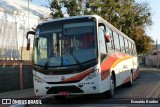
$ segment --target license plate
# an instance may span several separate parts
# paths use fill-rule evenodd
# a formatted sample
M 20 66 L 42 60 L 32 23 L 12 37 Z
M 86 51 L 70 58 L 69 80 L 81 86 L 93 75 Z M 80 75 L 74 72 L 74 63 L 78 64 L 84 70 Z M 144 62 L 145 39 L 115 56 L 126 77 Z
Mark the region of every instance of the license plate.
M 58 95 L 65 96 L 70 95 L 70 92 L 64 92 L 66 91 L 62 92 L 58 92 Z

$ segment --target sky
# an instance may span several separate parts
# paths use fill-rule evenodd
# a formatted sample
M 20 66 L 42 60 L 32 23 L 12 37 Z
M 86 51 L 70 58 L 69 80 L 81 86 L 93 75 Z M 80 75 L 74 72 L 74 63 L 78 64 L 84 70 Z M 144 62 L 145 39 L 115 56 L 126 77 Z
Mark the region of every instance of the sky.
M 158 44 L 160 44 L 160 12 L 159 8 L 160 4 L 160 0 L 134 0 L 137 2 L 147 2 L 148 3 L 151 10 L 152 20 L 153 24 L 151 25 L 153 26 L 147 27 L 145 31 L 146 31 L 147 35 L 151 36 L 154 41 L 156 41 L 156 38 L 158 40 Z
M 134 0 L 137 2 L 141 2 L 139 3 L 146 2 L 149 4 L 149 8 L 151 9 L 152 21 L 153 22 L 152 26 L 146 27 L 146 28 L 145 30 L 147 35 L 152 37 L 152 38 L 156 43 L 156 39 L 158 40 L 158 44 L 160 44 L 160 12 L 159 8 L 160 4 L 160 0 Z M 33 3 L 39 5 L 47 6 L 49 4 L 48 0 L 32 0 Z M 24 0 L 26 1 L 28 0 Z

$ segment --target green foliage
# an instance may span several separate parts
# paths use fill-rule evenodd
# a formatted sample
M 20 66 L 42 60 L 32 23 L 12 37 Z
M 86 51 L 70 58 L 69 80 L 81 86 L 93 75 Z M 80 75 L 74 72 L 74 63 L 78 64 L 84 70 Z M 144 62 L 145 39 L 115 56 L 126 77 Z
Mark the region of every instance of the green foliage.
M 53 0 L 51 4 L 51 7 L 50 8 L 52 12 L 49 14 L 53 17 L 51 18 L 57 18 L 64 17 L 63 13 L 61 9 L 62 9 L 62 6 L 61 1 L 57 0 Z
M 140 54 L 145 53 L 147 53 L 150 49 L 151 51 L 152 46 L 153 45 L 149 44 L 155 42 L 150 38 L 152 37 L 147 36 L 145 33 L 144 29 L 141 27 L 135 27 L 137 28 L 133 31 L 135 31 L 133 36 L 133 40 L 136 41 L 137 52 Z
M 144 53 L 150 50 L 151 48 L 151 43 L 154 41 L 150 38 L 152 37 L 147 36 L 144 31 L 145 26 L 149 26 L 152 24 L 151 17 L 151 13 L 147 3 L 140 3 L 142 4 L 137 3 L 133 0 L 58 0 L 53 0 L 51 6 L 52 13 L 50 14 L 54 17 L 53 18 L 63 17 L 64 16 L 61 10 L 63 8 L 61 7 L 66 8 L 66 13 L 70 16 L 96 14 L 102 17 L 110 23 L 120 30 L 125 34 L 135 41 L 138 53 Z
M 69 16 L 73 16 L 80 15 L 81 9 L 79 3 L 75 0 L 63 0 L 64 7 L 68 8 L 67 9 L 67 14 L 68 12 Z

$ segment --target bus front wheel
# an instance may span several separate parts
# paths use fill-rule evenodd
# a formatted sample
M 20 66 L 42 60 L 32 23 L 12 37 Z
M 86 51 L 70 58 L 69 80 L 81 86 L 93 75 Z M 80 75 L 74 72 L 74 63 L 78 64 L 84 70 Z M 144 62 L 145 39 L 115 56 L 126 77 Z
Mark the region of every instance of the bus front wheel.
M 110 84 L 110 91 L 109 89 L 106 93 L 105 91 L 105 97 L 110 98 L 112 98 L 114 95 L 115 87 L 115 83 L 113 75 L 111 75 Z

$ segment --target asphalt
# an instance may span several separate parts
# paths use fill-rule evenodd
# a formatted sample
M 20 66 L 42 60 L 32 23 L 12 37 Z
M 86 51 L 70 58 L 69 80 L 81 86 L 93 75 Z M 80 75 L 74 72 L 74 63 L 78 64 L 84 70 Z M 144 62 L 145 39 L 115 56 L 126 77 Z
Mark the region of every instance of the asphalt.
M 33 88 L 29 88 L 29 89 L 18 90 L 6 92 L 0 93 L 0 98 L 30 98 L 35 97 L 34 90 Z

